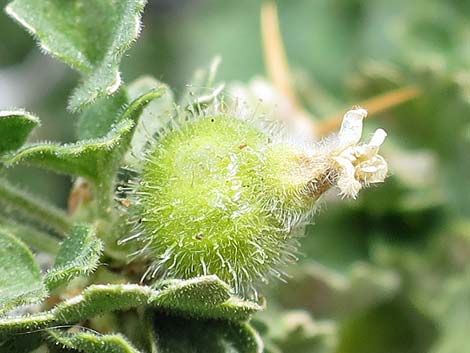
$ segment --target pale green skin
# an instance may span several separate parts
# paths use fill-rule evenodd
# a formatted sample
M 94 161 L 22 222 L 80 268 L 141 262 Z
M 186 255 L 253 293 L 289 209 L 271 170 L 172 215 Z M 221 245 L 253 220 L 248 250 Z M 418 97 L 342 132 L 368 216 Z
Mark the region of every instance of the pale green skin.
M 298 194 L 312 176 L 302 169 L 302 155 L 294 146 L 274 143 L 269 135 L 249 122 L 226 116 L 202 117 L 185 123 L 178 129 L 169 133 L 156 144 L 154 151 L 149 154 L 142 172 L 139 202 L 141 206 L 141 221 L 146 239 L 150 242 L 149 251 L 157 269 L 168 277 L 187 278 L 207 274 L 215 274 L 238 290 L 243 290 L 252 285 L 254 281 L 266 279 L 270 275 L 279 275 L 279 265 L 287 261 L 295 249 L 291 228 L 298 224 L 299 215 L 309 214 L 315 203 L 315 198 Z

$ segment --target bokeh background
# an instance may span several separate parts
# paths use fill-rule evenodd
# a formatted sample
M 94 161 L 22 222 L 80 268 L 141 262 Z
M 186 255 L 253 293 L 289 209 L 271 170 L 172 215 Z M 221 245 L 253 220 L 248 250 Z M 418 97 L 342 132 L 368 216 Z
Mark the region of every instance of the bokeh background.
M 470 353 L 470 146 L 470 0 L 283 0 L 278 2 L 280 24 L 296 90 L 304 107 L 316 122 L 369 98 L 401 88 L 414 87 L 420 92 L 416 98 L 374 115 L 367 123 L 367 132 L 381 125 L 390 133 L 383 153 L 390 163 L 391 175 L 384 184 L 364 191 L 356 201 L 327 200 L 303 239 L 299 263 L 288 270 L 292 278 L 262 289 L 269 302 L 267 311 L 255 318 L 255 324 L 266 340 L 269 352 L 300 353 L 320 352 L 349 353 Z M 215 55 L 222 56 L 217 78 L 231 85 L 235 82 L 249 89 L 250 82 L 266 75 L 260 27 L 260 2 L 255 0 L 151 0 L 145 10 L 142 36 L 127 54 L 122 66 L 124 81 L 129 82 L 146 73 L 172 86 L 177 95 L 183 91 L 195 69 L 207 66 Z M 39 116 L 43 123 L 31 140 L 74 141 L 75 117 L 66 111 L 67 98 L 79 77 L 64 65 L 41 54 L 28 34 L 2 12 L 0 18 L 0 108 L 23 107 Z M 39 170 L 22 167 L 8 171 L 7 176 L 26 189 L 65 207 L 71 180 Z M 0 0 L 2 8 L 8 1 Z

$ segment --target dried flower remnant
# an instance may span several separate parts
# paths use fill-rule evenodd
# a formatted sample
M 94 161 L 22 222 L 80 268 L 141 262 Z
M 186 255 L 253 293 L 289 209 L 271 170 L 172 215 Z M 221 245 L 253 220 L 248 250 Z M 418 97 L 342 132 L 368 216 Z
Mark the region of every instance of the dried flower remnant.
M 338 137 L 338 150 L 334 151 L 332 157 L 333 161 L 337 163 L 338 178 L 336 183 L 344 196 L 355 198 L 362 187 L 372 183 L 382 183 L 387 175 L 388 169 L 387 162 L 378 153 L 380 147 L 383 143 L 387 134 L 383 129 L 377 129 L 368 144 L 359 144 L 362 134 L 363 119 L 367 116 L 367 111 L 361 108 L 357 108 L 346 113 Z

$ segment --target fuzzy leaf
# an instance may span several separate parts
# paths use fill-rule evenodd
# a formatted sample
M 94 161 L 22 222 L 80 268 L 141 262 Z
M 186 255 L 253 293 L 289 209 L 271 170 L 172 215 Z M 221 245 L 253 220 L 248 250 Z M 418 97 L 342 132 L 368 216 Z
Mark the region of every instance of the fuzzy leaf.
M 38 302 L 45 297 L 46 291 L 41 281 L 40 270 L 32 254 L 26 246 L 7 232 L 0 229 L 0 313 L 19 305 Z
M 129 102 L 128 94 L 126 93 L 125 89 L 121 89 L 117 93 L 110 97 L 104 97 L 94 104 L 85 108 L 79 118 L 77 126 L 78 136 L 80 140 L 94 139 L 106 136 L 120 120 L 122 117 L 122 113 Z M 148 90 L 142 93 L 142 95 L 150 91 Z
M 63 243 L 56 258 L 54 266 L 45 276 L 44 281 L 50 290 L 69 281 L 75 277 L 82 275 L 86 275 L 93 272 L 96 268 L 103 250 L 103 244 L 96 236 L 95 231 L 90 227 L 86 225 L 78 225 L 73 227 L 70 234 Z
M 72 333 L 65 333 L 59 330 L 49 330 L 48 333 L 51 339 L 67 348 L 87 353 L 139 353 L 140 351 L 135 348 L 126 338 L 119 334 L 101 335 L 86 332 Z
M 0 353 L 30 353 L 41 345 L 43 341 L 42 333 L 35 332 L 37 333 L 32 333 L 24 335 L 18 336 L 14 336 L 6 340 L 0 341 Z
M 187 280 L 176 280 L 162 291 L 152 301 L 153 304 L 172 312 L 180 313 L 181 315 L 216 319 L 241 320 L 246 320 L 250 314 L 260 309 L 260 306 L 252 302 L 243 301 L 236 297 L 230 296 L 230 287 L 215 276 L 205 276 Z
M 0 335 L 16 332 L 23 332 L 33 329 L 42 329 L 54 326 L 74 324 L 84 319 L 94 317 L 109 311 L 126 310 L 142 306 L 153 307 L 159 311 L 184 316 L 208 319 L 218 319 L 232 321 L 240 321 L 247 320 L 252 313 L 262 309 L 259 305 L 230 296 L 229 287 L 215 276 L 206 276 L 185 281 L 175 281 L 163 289 L 157 290 L 149 287 L 132 284 L 120 285 L 93 285 L 84 290 L 82 294 L 58 305 L 50 311 L 29 316 L 7 319 L 0 319 Z M 188 300 L 188 302 L 178 302 L 178 300 Z
M 70 221 L 66 213 L 62 210 L 40 199 L 19 187 L 13 185 L 5 179 L 0 179 L 0 204 L 9 211 L 10 210 L 17 212 L 27 219 L 33 220 L 50 228 L 55 230 L 58 234 L 62 234 L 70 229 Z
M 58 253 L 59 247 L 59 243 L 58 239 L 47 233 L 38 230 L 30 226 L 22 224 L 17 223 L 6 219 L 0 216 L 0 227 L 6 230 L 29 246 L 32 250 L 40 251 L 54 255 Z
M 259 353 L 263 352 L 263 344 L 257 333 L 251 326 L 246 323 L 223 322 L 216 320 L 193 320 L 185 318 L 169 316 L 157 316 L 155 318 L 154 325 L 157 339 L 156 340 L 159 353 L 184 353 L 188 352 L 197 353 Z
M 53 170 L 61 173 L 85 177 L 93 181 L 98 181 L 100 168 L 105 169 L 106 167 L 104 161 L 110 160 L 110 155 L 118 146 L 121 138 L 132 129 L 132 122 L 126 120 L 103 138 L 99 139 L 80 142 L 73 144 L 57 145 L 59 144 L 40 144 L 28 146 L 20 150 L 5 160 L 5 164 L 9 166 L 22 163 Z
M 32 130 L 40 125 L 39 119 L 23 111 L 0 111 L 0 155 L 2 153 L 20 148 L 25 142 L 28 136 Z
M 164 93 L 160 99 L 152 101 L 144 110 L 136 128 L 131 144 L 131 147 L 125 157 L 125 161 L 131 165 L 139 162 L 144 152 L 149 139 L 166 125 L 171 119 L 175 107 L 174 94 L 168 86 L 150 76 L 144 76 L 131 83 L 128 87 L 128 93 L 131 99 L 135 99 L 149 90 L 159 87 L 164 88 Z
M 91 2 L 84 0 L 63 1 L 57 0 L 14 0 L 7 6 L 6 11 L 12 18 L 16 20 L 38 39 L 40 45 L 43 50 L 81 72 L 84 77 L 83 83 L 74 91 L 69 104 L 71 109 L 76 110 L 94 101 L 100 97 L 113 94 L 119 88 L 121 81 L 119 70 L 119 64 L 125 52 L 139 35 L 140 29 L 141 13 L 145 5 L 146 0 L 102 0 Z
M 150 91 L 133 101 L 124 111 L 119 119 L 120 123 L 115 126 L 107 135 L 101 138 L 82 141 L 72 144 L 59 145 L 57 144 L 41 144 L 28 146 L 5 158 L 5 164 L 9 166 L 20 163 L 24 163 L 48 169 L 67 174 L 78 176 L 82 176 L 92 181 L 97 183 L 101 180 L 108 179 L 113 176 L 118 164 L 127 150 L 134 131 L 135 124 L 138 120 L 145 106 L 152 100 L 160 97 L 163 93 L 162 89 L 158 88 Z

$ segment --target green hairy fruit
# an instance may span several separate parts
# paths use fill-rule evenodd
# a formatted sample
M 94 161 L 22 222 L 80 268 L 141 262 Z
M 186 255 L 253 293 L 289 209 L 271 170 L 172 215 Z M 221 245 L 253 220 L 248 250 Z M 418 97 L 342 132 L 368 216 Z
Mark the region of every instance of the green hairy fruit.
M 316 202 L 325 191 L 336 184 L 344 184 L 347 176 L 341 160 L 348 147 L 340 137 L 333 138 L 330 142 L 310 149 L 282 139 L 256 122 L 225 115 L 214 115 L 194 118 L 183 122 L 157 139 L 146 156 L 137 187 L 135 205 L 139 228 L 137 235 L 145 244 L 143 252 L 155 262 L 148 272 L 154 275 L 175 278 L 189 278 L 200 275 L 215 274 L 230 284 L 239 292 L 250 290 L 256 281 L 282 276 L 282 265 L 295 260 L 296 238 L 315 209 Z M 370 180 L 372 175 L 360 178 L 355 170 L 351 182 L 362 184 L 379 180 Z M 362 118 L 366 115 L 362 112 L 350 115 L 362 125 Z M 351 186 L 345 186 L 344 193 L 354 197 L 357 190 L 350 191 Z M 371 163 L 370 158 L 357 161 L 356 166 L 364 162 Z M 343 135 L 351 129 L 348 122 Z M 374 158 L 382 158 L 373 153 Z

